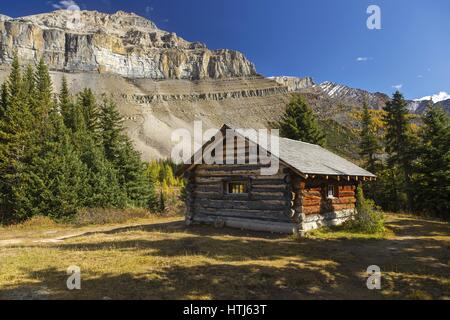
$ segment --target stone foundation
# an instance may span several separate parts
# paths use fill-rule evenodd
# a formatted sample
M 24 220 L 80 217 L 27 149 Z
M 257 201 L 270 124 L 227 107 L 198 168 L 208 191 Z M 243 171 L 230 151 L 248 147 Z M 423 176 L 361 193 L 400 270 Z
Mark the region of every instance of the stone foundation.
M 355 209 L 348 209 L 340 211 L 336 212 L 333 212 L 325 214 L 318 214 L 306 215 L 306 217 L 302 224 L 303 228 L 301 230 L 305 232 L 317 229 L 324 226 L 335 226 L 340 225 L 354 216 L 355 212 Z

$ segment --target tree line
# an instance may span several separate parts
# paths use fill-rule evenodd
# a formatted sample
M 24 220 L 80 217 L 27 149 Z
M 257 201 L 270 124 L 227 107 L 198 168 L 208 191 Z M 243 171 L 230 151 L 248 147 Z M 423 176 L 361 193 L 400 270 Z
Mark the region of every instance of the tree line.
M 63 78 L 60 92 L 55 95 L 48 68 L 42 59 L 36 66 L 28 66 L 23 71 L 16 53 L 13 60 L 10 74 L 1 87 L 0 102 L 0 222 L 4 223 L 23 220 L 38 214 L 58 219 L 72 216 L 81 208 L 114 208 L 137 207 L 154 208 L 158 201 L 154 188 L 154 183 L 139 155 L 134 149 L 129 139 L 122 131 L 122 120 L 113 99 L 105 96 L 98 102 L 90 89 L 85 89 L 75 96 L 71 95 L 66 78 Z
M 430 102 L 425 112 L 421 117 L 421 124 L 418 130 L 412 130 L 411 117 L 407 107 L 407 103 L 401 93 L 397 91 L 383 109 L 383 134 L 379 135 L 374 127 L 373 118 L 368 105 L 364 103 L 361 124 L 359 151 L 365 168 L 378 176 L 377 181 L 365 184 L 365 195 L 385 210 L 394 212 L 403 211 L 425 213 L 450 219 L 450 134 L 449 117 L 442 108 Z M 311 108 L 303 97 L 295 95 L 277 125 L 280 129 L 280 134 L 285 137 L 325 146 L 326 141 L 315 116 Z

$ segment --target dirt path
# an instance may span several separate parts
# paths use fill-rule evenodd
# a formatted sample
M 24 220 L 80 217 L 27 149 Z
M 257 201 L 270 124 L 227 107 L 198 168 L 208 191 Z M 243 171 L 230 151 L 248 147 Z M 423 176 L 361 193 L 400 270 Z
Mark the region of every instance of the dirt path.
M 96 226 L 85 228 L 80 231 L 75 228 L 74 229 L 60 230 L 27 232 L 28 236 L 17 237 L 6 239 L 0 239 L 0 247 L 8 247 L 17 245 L 18 246 L 27 244 L 50 243 L 58 243 L 67 240 L 80 237 L 90 236 L 102 233 L 108 233 L 121 232 L 135 230 L 152 226 L 153 228 L 159 224 L 163 227 L 167 223 L 138 222 L 140 223 L 133 223 L 102 227 Z M 184 219 L 180 218 L 173 218 L 169 219 L 165 219 L 169 222 L 179 222 L 179 226 L 182 227 Z M 48 237 L 49 234 L 58 234 L 58 236 Z

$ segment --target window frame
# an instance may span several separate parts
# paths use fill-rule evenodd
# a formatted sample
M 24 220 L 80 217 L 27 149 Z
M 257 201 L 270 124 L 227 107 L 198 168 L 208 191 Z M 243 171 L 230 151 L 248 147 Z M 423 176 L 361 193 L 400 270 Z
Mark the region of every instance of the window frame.
M 223 195 L 226 199 L 228 197 L 231 198 L 251 198 L 251 179 L 245 177 L 237 178 L 233 178 L 228 178 L 223 180 Z M 230 193 L 230 185 L 232 184 L 243 184 L 245 187 L 245 193 Z
M 338 186 L 332 184 L 328 184 L 327 186 L 326 184 L 326 198 L 330 200 L 332 200 L 338 198 L 338 189 L 337 191 Z M 331 194 L 330 196 L 330 192 L 331 190 Z
M 226 181 L 226 186 L 225 190 L 226 194 L 231 195 L 235 195 L 239 196 L 240 195 L 248 195 L 249 193 L 249 186 L 248 181 L 228 181 L 227 183 Z M 239 189 L 243 188 L 244 192 L 233 192 L 233 187 L 237 187 Z

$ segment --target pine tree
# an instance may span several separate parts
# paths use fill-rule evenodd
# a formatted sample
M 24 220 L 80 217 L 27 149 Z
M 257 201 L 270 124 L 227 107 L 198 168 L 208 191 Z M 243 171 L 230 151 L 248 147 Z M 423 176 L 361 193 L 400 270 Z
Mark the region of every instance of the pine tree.
M 0 122 L 0 188 L 1 192 L 0 205 L 0 212 L 2 216 L 2 221 L 10 220 L 14 218 L 17 212 L 17 204 L 25 201 L 26 195 L 22 199 L 21 187 L 28 182 L 29 177 L 28 166 L 35 151 L 35 146 L 34 139 L 36 135 L 34 128 L 34 121 L 26 95 L 23 79 L 17 54 L 15 54 L 13 60 L 11 72 L 7 81 L 7 85 L 3 85 L 3 88 L 7 88 L 8 95 L 4 106 L 4 115 Z
M 377 155 L 380 149 L 380 145 L 379 144 L 376 136 L 373 130 L 373 126 L 372 119 L 367 103 L 364 103 L 363 109 L 362 126 L 361 137 L 360 150 L 360 154 L 365 161 L 366 169 L 373 173 L 377 172 L 376 171 L 377 163 Z
M 35 74 L 36 92 L 36 105 L 33 111 L 36 116 L 38 121 L 46 122 L 50 110 L 54 108 L 53 89 L 51 78 L 49 73 L 48 68 L 43 58 L 41 58 L 37 66 Z
M 391 101 L 387 102 L 384 108 L 385 114 L 383 118 L 386 126 L 385 143 L 385 148 L 388 155 L 388 166 L 392 166 L 398 168 L 400 174 L 399 179 L 401 187 L 401 192 L 406 194 L 407 198 L 405 205 L 410 210 L 412 206 L 412 199 L 413 187 L 412 183 L 413 163 L 416 153 L 416 146 L 412 135 L 408 118 L 408 113 L 407 104 L 401 93 L 398 91 L 395 92 Z M 399 203 L 402 200 L 398 199 Z
M 100 115 L 99 117 L 101 126 L 103 146 L 105 151 L 105 155 L 107 159 L 113 162 L 117 162 L 120 149 L 124 147 L 125 140 L 122 131 L 123 130 L 122 123 L 122 118 L 119 113 L 116 105 L 112 99 L 104 98 L 100 111 Z
M 15 54 L 10 76 L 2 86 L 0 105 L 0 222 L 19 221 L 38 214 L 47 215 L 53 218 L 66 218 L 71 216 L 83 207 L 111 207 L 120 208 L 131 206 L 155 208 L 158 203 L 154 188 L 154 183 L 145 170 L 139 154 L 135 151 L 129 139 L 123 134 L 121 119 L 115 104 L 110 100 L 106 99 L 100 111 L 91 90 L 87 89 L 82 92 L 75 103 L 69 93 L 67 81 L 63 80 L 61 92 L 56 100 L 47 66 L 42 59 L 35 70 L 29 66 L 22 75 L 19 60 Z
M 101 125 L 100 120 L 100 110 L 95 97 L 91 89 L 84 89 L 78 96 L 78 103 L 81 108 L 84 118 L 86 128 L 94 139 L 94 142 L 99 145 L 102 145 L 101 138 L 101 134 L 100 129 Z
M 104 98 L 99 118 L 100 118 L 103 146 L 106 159 L 112 163 L 118 172 L 119 183 L 126 192 L 128 201 L 130 205 L 143 207 L 148 206 L 149 199 L 154 198 L 154 188 L 151 184 L 146 173 L 144 165 L 140 159 L 140 155 L 135 151 L 128 137 L 123 134 L 122 119 L 117 110 L 116 104 L 110 99 Z
M 166 210 L 165 197 L 165 196 L 163 191 L 160 192 L 159 203 L 159 212 L 161 212 L 161 213 L 165 211 Z
M 6 82 L 4 82 L 1 87 L 0 104 L 0 121 L 4 118 L 9 102 L 8 103 L 9 97 L 8 87 Z
M 278 124 L 280 131 L 280 135 L 284 137 L 314 144 L 323 145 L 325 144 L 325 137 L 320 128 L 312 109 L 308 105 L 304 98 L 296 94 L 288 105 L 284 115 L 282 117 Z
M 73 118 L 72 120 L 73 113 L 73 109 L 74 107 L 69 90 L 67 80 L 65 76 L 63 76 L 61 84 L 61 88 L 59 94 L 59 109 L 64 120 L 64 124 L 65 124 L 67 128 L 73 129 Z
M 424 125 L 421 135 L 421 146 L 415 181 L 418 187 L 415 196 L 415 205 L 418 210 L 430 213 L 450 219 L 450 201 L 449 197 L 450 191 L 450 124 L 449 116 L 438 106 L 434 106 L 431 101 L 422 117 Z

